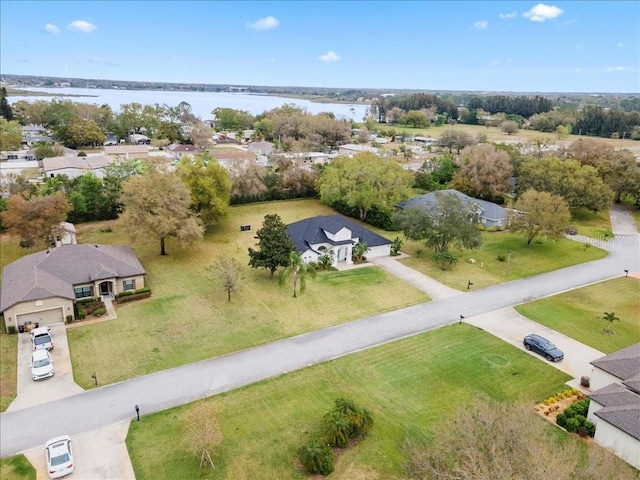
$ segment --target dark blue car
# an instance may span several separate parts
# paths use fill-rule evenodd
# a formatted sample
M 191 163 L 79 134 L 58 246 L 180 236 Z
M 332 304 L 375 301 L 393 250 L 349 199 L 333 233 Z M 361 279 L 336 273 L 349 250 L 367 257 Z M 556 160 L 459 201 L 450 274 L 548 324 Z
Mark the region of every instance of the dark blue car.
M 524 338 L 523 343 L 526 349 L 533 351 L 545 357 L 548 361 L 552 361 L 556 362 L 562 360 L 564 357 L 564 353 L 560 350 L 550 341 L 536 334 L 529 334 Z

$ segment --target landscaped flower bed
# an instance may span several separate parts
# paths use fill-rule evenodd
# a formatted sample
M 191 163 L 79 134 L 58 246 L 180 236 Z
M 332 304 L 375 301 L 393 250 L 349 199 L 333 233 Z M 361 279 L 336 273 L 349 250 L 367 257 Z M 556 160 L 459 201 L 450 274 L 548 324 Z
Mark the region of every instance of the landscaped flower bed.
M 586 419 L 589 405 L 589 399 L 576 388 L 572 388 L 556 394 L 546 399 L 541 403 L 535 406 L 534 410 L 552 422 L 569 432 L 577 434 L 584 438 L 593 436 L 595 432 L 595 425 Z
M 124 291 L 116 295 L 116 301 L 118 304 L 149 297 L 151 294 L 151 290 L 148 288 L 140 288 L 142 289 Z

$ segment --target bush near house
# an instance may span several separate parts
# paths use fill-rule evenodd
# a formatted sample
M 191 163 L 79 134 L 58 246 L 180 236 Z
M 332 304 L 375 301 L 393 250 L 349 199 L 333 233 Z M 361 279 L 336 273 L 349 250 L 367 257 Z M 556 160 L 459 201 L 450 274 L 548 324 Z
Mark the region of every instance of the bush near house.
M 123 291 L 116 295 L 116 302 L 119 304 L 150 297 L 151 296 L 151 292 L 150 288 L 144 288 L 133 290 Z
M 583 437 L 589 436 L 593 437 L 595 434 L 595 425 L 586 419 L 590 400 L 586 398 L 574 403 L 565 409 L 563 413 L 559 414 L 556 419 L 556 423 L 561 427 L 572 433 L 577 433 Z

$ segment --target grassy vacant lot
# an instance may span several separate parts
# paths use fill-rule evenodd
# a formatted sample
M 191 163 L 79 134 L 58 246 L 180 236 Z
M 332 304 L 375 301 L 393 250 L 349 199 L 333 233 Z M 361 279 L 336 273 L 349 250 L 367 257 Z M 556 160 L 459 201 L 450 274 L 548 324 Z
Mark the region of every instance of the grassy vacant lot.
M 473 283 L 473 289 L 481 288 L 507 281 L 534 275 L 605 257 L 607 252 L 591 246 L 587 247 L 575 241 L 564 239 L 557 242 L 545 240 L 538 243 L 535 239 L 528 248 L 523 235 L 504 231 L 502 232 L 483 232 L 482 246 L 474 251 L 451 251 L 458 259 L 458 263 L 450 270 L 444 271 L 439 268 L 433 259 L 433 250 L 425 248 L 423 243 L 406 241 L 402 250 L 412 256 L 401 261 L 411 267 L 453 288 L 466 290 L 468 280 Z M 507 264 L 506 258 L 508 252 L 512 252 L 509 263 L 509 275 L 506 274 Z M 504 255 L 505 261 L 498 261 L 498 255 Z M 467 261 L 471 258 L 477 261 L 473 265 Z
M 321 272 L 315 281 L 308 280 L 307 291 L 297 298 L 293 298 L 291 284 L 280 287 L 276 278 L 271 278 L 268 271 L 246 268 L 243 288 L 228 302 L 225 292 L 217 281 L 212 281 L 206 267 L 222 255 L 234 256 L 243 266 L 248 264 L 247 247 L 255 245 L 254 233 L 261 225 L 265 214 L 278 212 L 285 223 L 321 213 L 332 213 L 316 201 L 298 201 L 234 207 L 226 225 L 192 248 L 181 250 L 171 243 L 168 247 L 169 256 L 160 257 L 157 244 L 136 249 L 148 273 L 147 282 L 153 293 L 149 299 L 117 306 L 118 319 L 67 329 L 75 379 L 84 389 L 94 386 L 91 374 L 95 371 L 102 385 L 231 352 L 260 344 L 430 300 L 426 295 L 376 267 L 370 267 L 341 272 Z M 126 243 L 126 235 L 117 222 L 111 222 L 112 232 L 102 232 L 99 225 L 80 226 L 81 242 Z M 251 224 L 252 232 L 239 232 L 239 226 Z
M 36 480 L 36 472 L 34 468 L 24 455 L 21 454 L 10 457 L 0 459 L 0 479 L 5 480 Z
M 571 210 L 571 225 L 577 228 L 579 235 L 583 235 L 595 239 L 604 239 L 606 235 L 612 236 L 612 232 L 610 218 L 608 210 L 598 212 L 594 212 L 584 208 Z
M 185 420 L 189 405 L 151 415 L 131 424 L 127 443 L 137 479 L 214 478 L 253 479 L 306 478 L 296 464 L 296 452 L 309 438 L 322 416 L 332 405 L 334 399 L 342 396 L 351 398 L 372 411 L 375 423 L 372 433 L 362 442 L 340 455 L 332 478 L 350 479 L 390 479 L 403 477 L 402 443 L 409 437 L 429 437 L 432 426 L 455 407 L 482 393 L 501 401 L 538 401 L 561 389 L 568 376 L 486 333 L 469 325 L 454 325 L 351 355 L 205 400 L 216 405 L 223 437 L 222 444 L 214 453 L 215 471 L 198 471 L 199 459 L 188 455 L 180 439 L 188 427 Z
M 545 325 L 605 353 L 610 353 L 636 343 L 640 341 L 640 279 L 632 278 L 619 278 L 528 303 L 516 307 L 517 311 L 535 321 Z M 613 312 L 621 319 L 611 326 L 616 334 L 605 334 L 602 329 L 610 325 L 602 319 L 604 311 Z
M 556 133 L 546 133 L 533 130 L 520 129 L 515 135 L 509 135 L 503 132 L 497 127 L 487 127 L 480 125 L 473 125 L 457 124 L 455 125 L 445 125 L 437 127 L 421 128 L 415 128 L 400 126 L 386 125 L 380 125 L 380 128 L 385 130 L 394 129 L 398 135 L 406 133 L 407 135 L 420 136 L 425 136 L 435 138 L 440 137 L 444 131 L 450 129 L 467 132 L 475 137 L 479 134 L 486 134 L 489 142 L 502 142 L 525 143 L 540 139 L 544 140 L 547 144 L 562 143 L 565 147 L 579 139 L 588 138 L 603 142 L 616 148 L 638 146 L 640 145 L 640 141 L 626 139 L 622 143 L 620 139 L 614 139 L 595 137 L 589 137 L 574 135 L 570 135 L 560 141 Z
M 1 333 L 0 331 L 0 412 L 4 412 L 17 395 L 17 349 L 18 339 L 17 335 L 7 335 L 5 332 L 4 320 L 0 324 Z M 3 478 L 0 474 L 0 478 Z

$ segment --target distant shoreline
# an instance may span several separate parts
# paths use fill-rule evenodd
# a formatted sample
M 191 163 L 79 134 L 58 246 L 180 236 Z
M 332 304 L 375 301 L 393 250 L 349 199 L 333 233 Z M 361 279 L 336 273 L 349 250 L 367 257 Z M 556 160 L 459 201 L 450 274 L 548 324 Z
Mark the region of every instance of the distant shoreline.
M 17 96 L 24 97 L 49 97 L 53 96 L 60 97 L 86 97 L 97 98 L 99 95 L 86 95 L 68 94 L 62 93 L 53 95 L 52 93 L 46 92 L 38 92 L 29 90 L 15 89 L 7 86 L 7 97 Z

